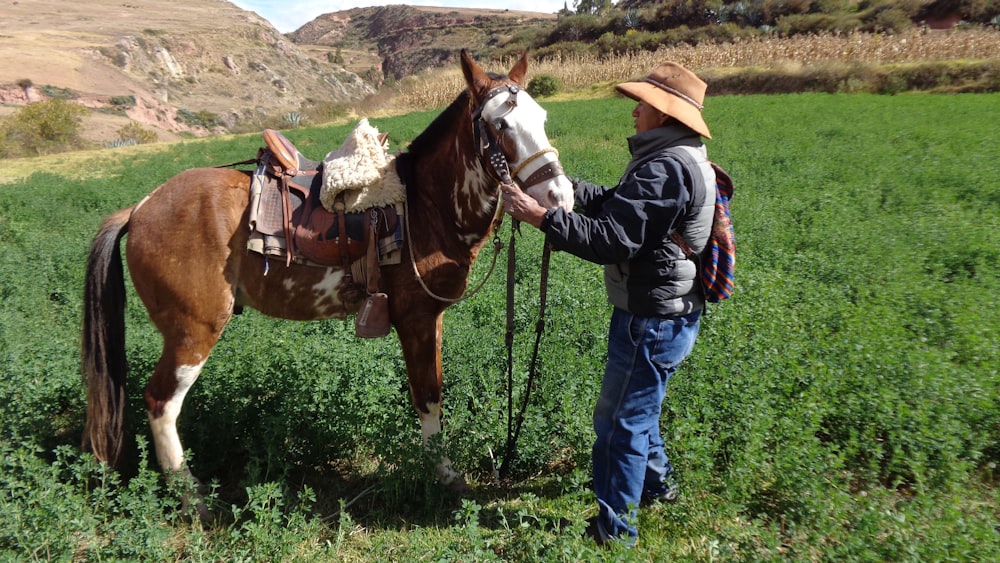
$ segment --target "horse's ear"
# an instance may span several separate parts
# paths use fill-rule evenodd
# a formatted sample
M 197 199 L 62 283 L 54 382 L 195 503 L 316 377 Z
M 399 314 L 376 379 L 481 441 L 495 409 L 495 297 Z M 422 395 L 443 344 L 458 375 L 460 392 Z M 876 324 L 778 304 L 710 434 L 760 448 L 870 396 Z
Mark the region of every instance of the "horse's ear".
M 477 98 L 484 95 L 490 83 L 490 80 L 486 73 L 476 64 L 466 49 L 462 49 L 461 54 L 461 64 L 463 73 L 468 86 L 470 90 Z
M 517 84 L 524 86 L 524 80 L 527 72 L 528 60 L 528 52 L 526 49 L 522 56 L 509 72 L 508 77 Z

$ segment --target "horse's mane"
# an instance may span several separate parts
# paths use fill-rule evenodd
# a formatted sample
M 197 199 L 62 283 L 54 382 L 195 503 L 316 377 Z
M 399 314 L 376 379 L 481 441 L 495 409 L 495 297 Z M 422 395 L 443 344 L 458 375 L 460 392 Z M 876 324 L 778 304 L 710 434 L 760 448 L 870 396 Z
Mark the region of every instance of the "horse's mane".
M 416 186 L 417 182 L 414 176 L 413 169 L 417 159 L 434 150 L 439 142 L 451 135 L 457 121 L 461 116 L 461 112 L 469 112 L 469 90 L 463 90 L 447 108 L 433 120 L 431 124 L 410 143 L 405 152 L 401 153 L 395 160 L 397 172 L 406 187 L 408 196 Z

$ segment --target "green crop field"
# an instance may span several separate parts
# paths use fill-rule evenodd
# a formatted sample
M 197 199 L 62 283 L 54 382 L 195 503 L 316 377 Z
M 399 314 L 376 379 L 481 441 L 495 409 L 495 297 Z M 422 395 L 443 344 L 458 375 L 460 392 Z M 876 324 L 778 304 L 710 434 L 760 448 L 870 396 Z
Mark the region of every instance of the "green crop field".
M 120 470 L 109 470 L 78 450 L 85 404 L 78 364 L 83 270 L 89 245 L 104 215 L 135 202 L 177 171 L 251 158 L 261 142 L 256 135 L 186 142 L 155 152 L 124 149 L 73 174 L 42 172 L 0 187 L 0 560 L 300 561 L 769 561 L 992 561 L 1000 558 L 1000 231 L 1000 141 L 996 133 L 1000 95 L 803 95 L 710 97 L 705 114 L 716 138 L 708 142 L 710 154 L 736 181 L 733 215 L 738 239 L 737 292 L 732 300 L 709 308 L 696 349 L 671 382 L 662 420 L 669 453 L 680 474 L 681 501 L 641 510 L 639 545 L 634 550 L 600 549 L 581 537 L 585 519 L 597 511 L 589 485 L 591 413 L 602 376 L 607 315 L 600 267 L 557 253 L 553 260 L 539 369 L 510 482 L 494 483 L 492 467 L 502 461 L 507 412 L 503 266 L 479 295 L 450 309 L 444 320 L 445 430 L 441 445 L 473 487 L 460 499 L 434 483 L 408 396 L 401 354 L 395 339 L 357 340 L 350 321 L 299 323 L 273 320 L 251 311 L 234 318 L 185 403 L 179 429 L 216 520 L 204 524 L 179 507 L 186 480 L 165 481 L 157 470 L 140 394 L 159 352 L 160 340 L 131 289 L 127 313 L 130 433 L 138 437 Z M 548 103 L 547 130 L 569 174 L 613 185 L 628 159 L 625 139 L 632 131 L 627 99 Z M 527 227 L 518 241 L 514 398 L 523 393 L 537 312 L 541 236 Z M 337 147 L 354 124 L 287 131 L 302 151 L 314 159 Z M 436 111 L 372 120 L 400 149 L 429 123 Z M 473 283 L 487 275 L 489 247 L 474 270 Z

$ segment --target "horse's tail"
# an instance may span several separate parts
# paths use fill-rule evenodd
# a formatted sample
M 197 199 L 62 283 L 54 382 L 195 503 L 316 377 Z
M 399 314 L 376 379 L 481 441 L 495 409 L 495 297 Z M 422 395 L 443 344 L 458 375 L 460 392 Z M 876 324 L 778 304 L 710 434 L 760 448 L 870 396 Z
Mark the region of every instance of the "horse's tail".
M 87 390 L 87 414 L 82 446 L 84 450 L 90 449 L 95 457 L 112 465 L 117 463 L 122 452 L 126 395 L 127 365 L 125 350 L 125 293 L 123 265 L 120 253 L 120 241 L 127 231 L 132 207 L 119 211 L 107 218 L 95 238 L 90 251 L 86 270 L 82 335 L 82 370 Z

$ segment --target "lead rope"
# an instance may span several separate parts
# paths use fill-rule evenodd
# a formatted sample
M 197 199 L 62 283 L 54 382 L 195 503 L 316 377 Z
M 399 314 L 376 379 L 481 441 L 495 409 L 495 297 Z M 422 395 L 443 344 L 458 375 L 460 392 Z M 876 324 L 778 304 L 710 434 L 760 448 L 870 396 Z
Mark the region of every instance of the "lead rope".
M 526 411 L 537 374 L 537 361 L 541 338 L 545 327 L 545 313 L 547 298 L 547 286 L 551 249 L 548 245 L 544 245 L 542 259 L 539 292 L 539 311 L 535 329 L 535 340 L 526 384 L 519 411 L 515 419 L 513 411 L 513 337 L 514 329 L 514 292 L 515 256 L 514 235 L 519 225 L 514 221 L 509 246 L 507 273 L 507 318 L 505 340 L 507 352 L 508 428 L 504 458 L 499 471 L 499 478 L 506 479 L 509 474 L 511 464 L 516 456 L 516 446 L 524 420 Z
M 494 233 L 493 244 L 494 242 L 494 251 L 491 265 L 485 277 L 481 281 L 473 290 L 465 292 L 457 298 L 449 298 L 437 295 L 427 286 L 419 272 L 413 250 L 413 241 L 410 231 L 409 218 L 406 211 L 407 207 L 405 202 L 403 206 L 404 214 L 403 220 L 406 233 L 406 238 L 412 270 L 419 284 L 426 293 L 431 297 L 437 300 L 448 303 L 458 303 L 475 295 L 481 290 L 492 275 L 497 262 L 498 256 L 503 244 L 497 232 Z M 502 219 L 502 207 L 498 205 L 498 212 Z

